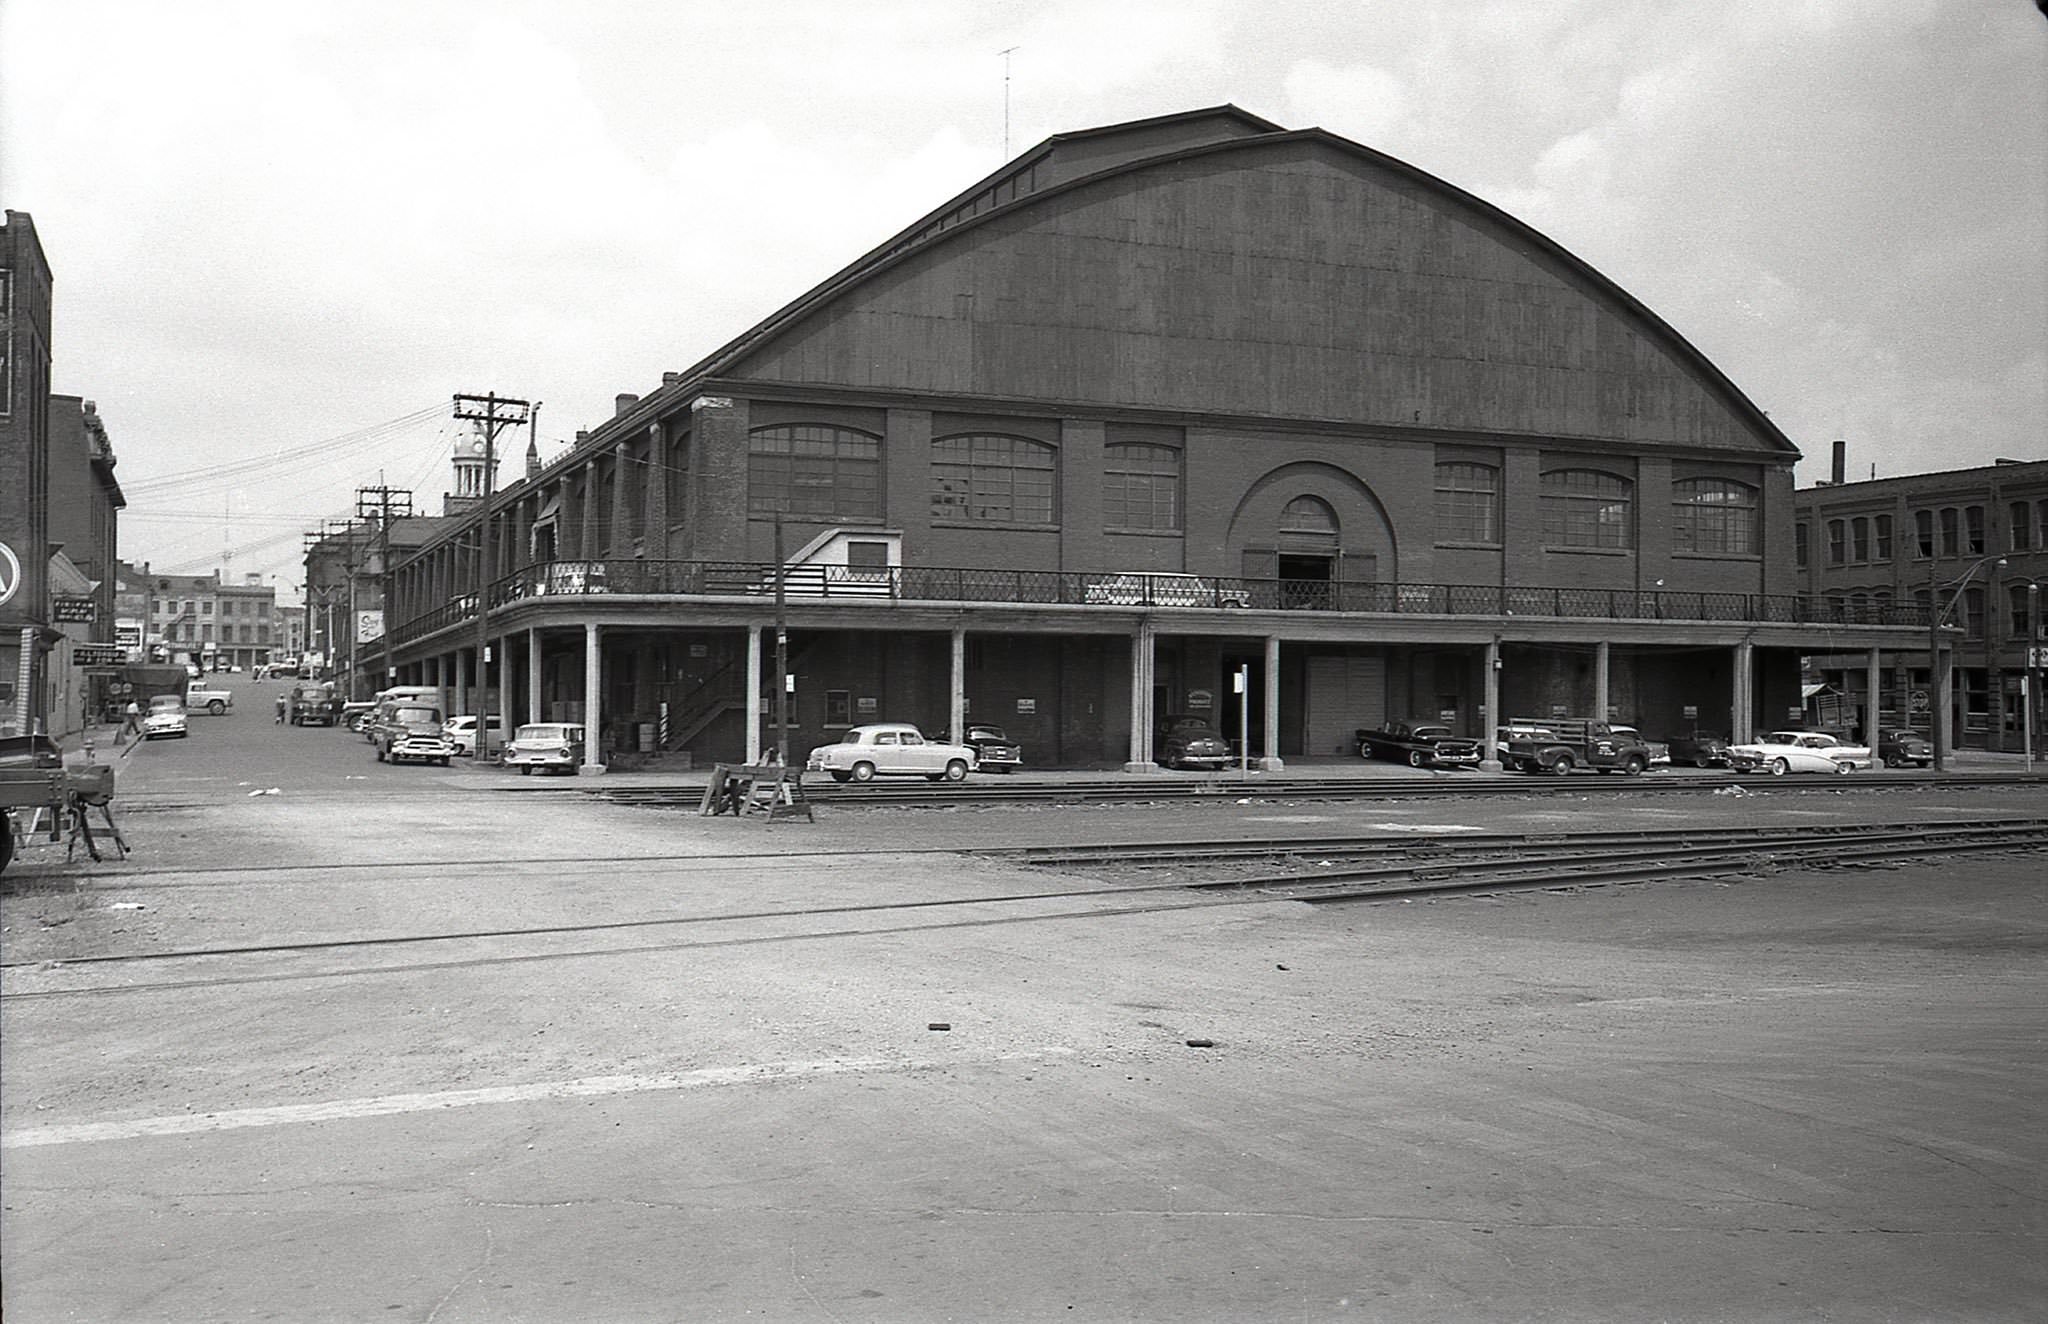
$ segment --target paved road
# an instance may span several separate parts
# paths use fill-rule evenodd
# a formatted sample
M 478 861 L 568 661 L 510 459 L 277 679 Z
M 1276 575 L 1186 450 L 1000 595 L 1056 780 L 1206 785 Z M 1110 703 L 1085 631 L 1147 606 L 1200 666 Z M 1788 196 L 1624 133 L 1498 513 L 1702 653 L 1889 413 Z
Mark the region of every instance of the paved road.
M 1228 818 L 1244 830 L 1452 830 L 1494 813 L 1560 825 L 1675 812 L 1672 803 L 1504 808 L 1219 804 L 1131 810 L 835 811 L 813 826 L 708 820 L 599 805 L 483 769 L 387 768 L 347 733 L 273 726 L 266 686 L 244 683 L 238 712 L 126 756 L 122 787 L 162 806 L 125 815 L 133 860 L 60 869 L 40 846 L 0 899 L 7 965 L 0 1009 L 0 1291 L 8 1320 L 1304 1319 L 2031 1319 L 2047 1297 L 2048 923 L 2039 857 L 1412 905 L 1159 908 L 1126 898 L 1014 901 L 1086 883 L 920 847 L 1186 833 Z M 1693 814 L 1828 818 L 2039 810 L 2022 794 L 1928 797 L 1702 797 Z

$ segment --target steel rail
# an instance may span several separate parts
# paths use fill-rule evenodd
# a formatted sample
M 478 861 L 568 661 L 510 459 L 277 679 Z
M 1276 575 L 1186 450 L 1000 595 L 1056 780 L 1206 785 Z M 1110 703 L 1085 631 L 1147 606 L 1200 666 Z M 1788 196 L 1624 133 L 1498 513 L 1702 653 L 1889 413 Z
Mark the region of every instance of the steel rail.
M 1980 774 L 1940 777 L 1888 773 L 1839 777 L 1787 778 L 1750 774 L 1668 778 L 1661 775 L 1471 778 L 1448 774 L 1426 780 L 1306 778 L 1248 782 L 1133 779 L 995 786 L 985 782 L 949 783 L 942 786 L 806 786 L 806 796 L 815 806 L 928 808 L 973 805 L 1065 803 L 1122 803 L 1210 798 L 1312 801 L 1427 798 L 1494 799 L 1513 796 L 1694 794 L 1737 786 L 1752 794 L 1765 789 L 1808 793 L 1947 790 L 2016 787 L 2048 788 L 2048 775 Z M 647 808 L 695 808 L 703 798 L 702 785 L 564 788 L 614 803 Z

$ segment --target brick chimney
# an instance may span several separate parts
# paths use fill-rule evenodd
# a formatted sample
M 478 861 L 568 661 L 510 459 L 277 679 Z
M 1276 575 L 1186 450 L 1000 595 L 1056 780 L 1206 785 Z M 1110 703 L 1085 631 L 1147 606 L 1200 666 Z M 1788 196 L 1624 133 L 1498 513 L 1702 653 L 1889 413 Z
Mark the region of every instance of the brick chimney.
M 615 398 L 615 417 L 621 417 L 630 411 L 632 407 L 638 403 L 640 397 L 636 394 L 630 393 L 619 393 Z

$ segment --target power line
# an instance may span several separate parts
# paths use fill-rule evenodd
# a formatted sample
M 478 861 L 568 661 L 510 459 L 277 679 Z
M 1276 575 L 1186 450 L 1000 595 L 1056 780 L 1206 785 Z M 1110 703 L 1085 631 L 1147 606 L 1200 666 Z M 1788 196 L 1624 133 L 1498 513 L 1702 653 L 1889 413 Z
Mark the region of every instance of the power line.
M 203 492 L 210 485 L 222 485 L 231 479 L 294 461 L 319 456 L 333 458 L 374 445 L 440 416 L 440 405 L 352 432 L 240 460 L 160 475 L 124 485 L 125 497 L 160 495 L 175 490 L 192 489 Z

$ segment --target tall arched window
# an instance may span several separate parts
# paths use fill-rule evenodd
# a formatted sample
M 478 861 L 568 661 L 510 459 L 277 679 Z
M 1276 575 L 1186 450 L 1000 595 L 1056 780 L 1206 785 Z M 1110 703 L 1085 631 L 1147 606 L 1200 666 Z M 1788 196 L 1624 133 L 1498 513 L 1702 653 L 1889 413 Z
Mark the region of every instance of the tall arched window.
M 880 481 L 880 438 L 850 429 L 823 425 L 780 425 L 753 430 L 749 439 L 749 511 L 757 515 L 781 514 L 828 520 L 879 520 L 881 516 Z
M 1054 484 L 1056 453 L 1052 446 L 1029 439 L 998 434 L 966 434 L 937 439 L 932 443 L 931 512 L 933 519 L 983 523 L 1046 525 L 1054 523 Z
M 1492 466 L 1474 463 L 1448 462 L 1435 465 L 1436 542 L 1498 546 L 1500 541 L 1500 519 L 1499 470 Z
M 1633 547 L 1632 484 L 1626 479 L 1596 470 L 1570 469 L 1545 472 L 1540 482 L 1545 546 L 1556 548 L 1627 549 Z
M 1727 479 L 1692 479 L 1673 484 L 1673 551 L 1679 553 L 1754 555 L 1758 553 L 1757 488 Z M 1858 561 L 1869 560 L 1868 523 L 1858 520 L 1855 531 L 1855 553 Z M 1840 531 L 1831 525 L 1831 539 Z
M 1176 447 L 1139 443 L 1113 443 L 1104 447 L 1104 527 L 1117 530 L 1176 531 L 1181 528 L 1181 451 Z

